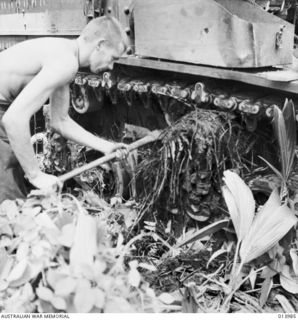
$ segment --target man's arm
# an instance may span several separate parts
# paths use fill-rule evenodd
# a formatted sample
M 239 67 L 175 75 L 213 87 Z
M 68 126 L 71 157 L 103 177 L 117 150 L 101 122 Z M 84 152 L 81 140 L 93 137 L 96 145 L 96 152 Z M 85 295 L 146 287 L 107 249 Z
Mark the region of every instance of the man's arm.
M 40 188 L 53 184 L 55 177 L 46 175 L 40 170 L 33 148 L 30 141 L 31 136 L 30 131 L 30 119 L 34 113 L 36 113 L 55 90 L 57 86 L 59 86 L 70 81 L 76 70 L 75 64 L 69 60 L 61 62 L 64 64 L 48 65 L 42 68 L 38 74 L 32 79 L 17 97 L 6 112 L 2 120 L 4 125 L 12 148 L 17 158 L 30 182 L 37 187 Z M 48 179 L 48 181 L 43 180 Z
M 91 148 L 101 152 L 107 154 L 115 150 L 119 144 L 116 144 L 96 136 L 86 130 L 74 121 L 70 117 L 68 113 L 70 101 L 69 85 L 64 86 L 59 88 L 52 94 L 50 101 L 51 119 L 51 124 L 52 128 L 66 138 L 73 141 L 77 143 Z

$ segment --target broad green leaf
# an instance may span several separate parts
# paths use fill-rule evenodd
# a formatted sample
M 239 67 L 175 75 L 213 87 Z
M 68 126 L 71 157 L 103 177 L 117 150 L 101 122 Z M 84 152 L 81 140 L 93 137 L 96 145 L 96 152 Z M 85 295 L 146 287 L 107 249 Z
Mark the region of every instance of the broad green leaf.
M 51 304 L 58 310 L 65 310 L 67 309 L 67 305 L 65 300 L 61 297 L 57 296 L 54 296 L 51 300 Z
M 53 288 L 55 288 L 57 282 L 58 282 L 64 279 L 66 275 L 62 273 L 58 268 L 58 270 L 50 269 L 49 269 L 46 275 L 46 279 L 49 285 Z
M 30 277 L 32 279 L 36 277 L 45 267 L 44 261 L 38 258 L 34 259 L 35 258 L 31 258 L 29 263 Z
M 92 267 L 95 255 L 97 251 L 97 229 L 96 218 L 84 212 L 80 212 L 79 215 L 76 227 L 74 242 L 72 247 L 70 251 L 70 264 L 75 267 L 76 265 L 85 264 L 89 265 Z
M 18 280 L 23 276 L 28 265 L 28 263 L 27 259 L 23 259 L 23 260 L 17 263 L 12 270 L 9 275 L 7 279 L 8 282 L 12 282 Z
M 47 213 L 43 212 L 36 216 L 35 219 L 36 223 L 43 228 L 48 231 L 50 231 L 55 234 L 56 234 L 57 238 L 60 234 L 60 231 L 53 221 L 52 220 Z
M 94 298 L 94 306 L 100 309 L 103 309 L 105 302 L 105 295 L 104 291 L 98 288 L 93 288 L 92 290 Z
M 4 248 L 8 248 L 11 247 L 11 246 L 13 243 L 12 239 L 5 237 L 3 237 L 0 241 L 0 249 Z
M 68 277 L 66 277 L 59 280 L 55 283 L 54 290 L 56 295 L 63 296 L 67 296 L 71 294 L 75 290 L 76 286 L 76 282 L 74 278 Z
M 229 221 L 230 220 L 226 219 L 224 220 L 218 221 L 211 224 L 199 230 L 194 232 L 188 236 L 184 239 L 178 240 L 176 246 L 174 247 L 179 248 L 193 242 L 197 240 L 201 240 L 203 238 L 220 230 L 228 225 Z
M 104 312 L 107 313 L 132 313 L 136 312 L 132 305 L 130 305 L 128 301 L 122 297 L 111 297 L 109 298 L 108 298 L 104 307 Z
M 18 247 L 16 255 L 16 259 L 19 261 L 23 260 L 27 258 L 29 253 L 29 244 L 27 242 L 24 242 L 20 243 L 19 247 Z
M 247 263 L 260 256 L 269 250 L 298 222 L 291 210 L 285 205 L 274 208 L 277 205 L 276 194 L 273 192 L 268 201 L 257 215 L 253 222 L 253 223 L 249 232 L 242 242 L 240 250 L 240 255 L 242 263 Z
M 93 274 L 96 276 L 101 275 L 107 268 L 107 263 L 104 261 L 97 259 L 94 263 L 92 268 L 93 270 Z
M 133 268 L 129 271 L 128 276 L 128 281 L 130 285 L 134 287 L 138 287 L 140 283 L 141 279 L 140 273 L 136 270 L 138 269 Z
M 267 301 L 271 290 L 273 285 L 273 281 L 272 278 L 266 278 L 263 283 L 261 289 L 260 303 L 261 307 L 263 307 Z
M 224 198 L 230 215 L 234 226 L 234 228 L 238 238 L 239 240 L 240 228 L 240 218 L 241 220 L 239 208 L 238 209 L 237 204 L 231 192 L 227 186 L 223 186 L 222 189 L 222 193 Z
M 32 278 L 31 274 L 30 265 L 28 264 L 22 276 L 19 278 L 13 281 L 9 282 L 9 286 L 12 287 L 19 287 L 29 282 Z
M 13 267 L 14 261 L 14 260 L 10 255 L 9 256 L 5 250 L 0 250 L 0 281 L 7 281 L 7 278 Z
M 256 271 L 253 267 L 250 271 L 249 275 L 249 279 L 251 286 L 252 290 L 256 289 L 255 288 L 255 285 L 257 277 L 257 273 L 254 271 Z
M 139 267 L 147 270 L 150 271 L 154 272 L 158 270 L 157 269 L 154 265 L 146 263 L 139 263 Z
M 74 305 L 78 313 L 86 313 L 90 312 L 94 305 L 95 301 L 94 291 L 92 290 L 91 285 L 89 281 L 81 281 L 83 280 L 79 281 L 77 286 L 74 298 Z
M 60 236 L 58 238 L 59 243 L 64 246 L 70 248 L 72 245 L 74 240 L 75 234 L 75 227 L 73 223 L 69 223 L 71 224 L 64 225 L 62 228 L 62 231 Z
M 34 257 L 40 259 L 44 256 L 45 256 L 46 251 L 44 247 L 40 242 L 37 242 L 36 244 L 32 246 L 32 253 Z
M 285 296 L 280 294 L 276 294 L 275 298 L 276 298 L 281 305 L 285 313 L 295 314 L 295 312 L 296 312 L 294 308 Z
M 280 283 L 283 288 L 287 291 L 293 294 L 298 294 L 298 278 L 292 271 L 288 265 L 284 265 L 282 272 L 280 275 Z
M 89 264 L 80 263 L 79 265 L 73 266 L 72 267 L 75 272 L 76 275 L 78 275 L 83 278 L 90 280 L 90 281 L 93 280 L 95 275 L 94 274 L 93 266 L 92 266 Z
M 20 214 L 20 213 L 15 201 L 11 200 L 5 200 L 1 203 L 0 208 L 0 215 L 6 216 L 9 220 L 13 220 L 17 218 Z
M 158 296 L 159 297 L 157 298 L 165 304 L 169 304 L 168 305 L 173 303 L 175 300 L 175 299 L 171 294 L 167 293 L 162 293 L 162 294 Z
M 255 209 L 255 201 L 252 193 L 248 186 L 244 182 L 237 174 L 227 169 L 224 173 L 224 181 L 226 185 L 226 188 L 223 188 L 223 194 L 226 202 L 238 237 L 238 241 L 242 241 L 242 240 L 249 231 L 254 217 Z
M 273 107 L 273 125 L 275 133 L 276 138 L 277 138 L 280 150 L 282 172 L 283 178 L 286 182 L 292 169 L 295 154 L 296 136 L 296 128 L 295 109 L 292 101 L 286 100 L 284 107 L 282 112 L 277 105 Z
M 36 293 L 39 298 L 45 301 L 46 301 L 50 302 L 54 297 L 52 290 L 48 289 L 50 288 L 44 287 L 39 287 L 36 289 Z
M 9 285 L 10 284 L 6 281 L 0 281 L 0 292 L 7 290 L 7 289 Z
M 290 255 L 292 260 L 292 264 L 293 270 L 296 276 L 298 276 L 298 259 L 297 250 L 295 249 L 290 249 Z
M 5 216 L 5 218 L 0 218 L 0 233 L 3 237 L 5 235 L 9 237 L 13 237 L 13 231 L 10 225 L 9 224 L 8 220 Z

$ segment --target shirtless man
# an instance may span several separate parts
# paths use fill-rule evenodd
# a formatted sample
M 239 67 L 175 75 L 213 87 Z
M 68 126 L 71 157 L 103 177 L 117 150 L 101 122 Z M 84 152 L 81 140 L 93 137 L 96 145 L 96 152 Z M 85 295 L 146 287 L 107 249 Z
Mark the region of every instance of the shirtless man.
M 68 116 L 70 101 L 69 83 L 74 77 L 80 67 L 89 67 L 92 72 L 98 73 L 113 68 L 113 64 L 127 49 L 127 38 L 118 21 L 111 17 L 101 17 L 91 21 L 84 29 L 79 37 L 74 40 L 59 38 L 39 38 L 22 42 L 0 53 L 0 120 L 0 161 L 0 203 L 6 199 L 12 199 L 23 197 L 26 193 L 24 181 L 24 175 L 34 187 L 41 189 L 50 187 L 58 182 L 58 178 L 42 172 L 39 168 L 30 139 L 30 119 L 50 97 L 51 127 L 66 138 L 99 151 L 106 154 L 124 147 L 122 144 L 116 144 L 100 138 L 85 130 Z

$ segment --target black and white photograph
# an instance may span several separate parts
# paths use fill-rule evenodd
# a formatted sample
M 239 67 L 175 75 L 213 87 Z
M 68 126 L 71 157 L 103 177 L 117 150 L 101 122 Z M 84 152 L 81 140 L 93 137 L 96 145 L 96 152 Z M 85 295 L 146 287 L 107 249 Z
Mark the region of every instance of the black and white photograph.
M 0 317 L 6 319 L 99 319 L 102 313 L 126 318 L 138 313 L 160 317 L 177 317 L 198 314 L 222 318 L 236 314 L 295 320 L 298 310 L 298 0 L 0 0 Z

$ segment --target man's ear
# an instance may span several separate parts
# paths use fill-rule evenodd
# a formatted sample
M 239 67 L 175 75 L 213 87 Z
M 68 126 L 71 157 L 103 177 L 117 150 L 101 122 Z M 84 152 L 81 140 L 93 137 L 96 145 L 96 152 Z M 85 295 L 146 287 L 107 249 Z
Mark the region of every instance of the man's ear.
M 96 47 L 97 50 L 100 50 L 105 43 L 107 41 L 105 39 L 102 39 L 98 40 Z

